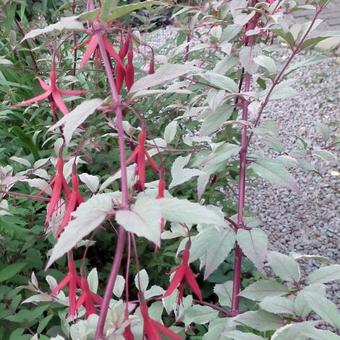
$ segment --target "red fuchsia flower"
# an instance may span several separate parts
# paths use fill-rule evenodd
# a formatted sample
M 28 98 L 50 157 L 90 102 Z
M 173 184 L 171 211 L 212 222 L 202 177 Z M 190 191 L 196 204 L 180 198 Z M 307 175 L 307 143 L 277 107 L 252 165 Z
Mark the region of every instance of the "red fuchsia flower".
M 90 58 L 96 51 L 100 53 L 99 47 L 98 45 L 101 40 L 103 44 L 108 55 L 113 58 L 116 62 L 118 64 L 124 69 L 124 65 L 120 57 L 116 51 L 114 49 L 110 41 L 104 36 L 102 32 L 98 31 L 97 31 L 93 33 L 92 33 L 90 37 L 83 43 L 88 46 L 83 56 L 83 58 L 80 65 L 80 68 L 83 68 L 88 62 Z
M 59 237 L 71 219 L 71 215 L 82 202 L 84 201 L 79 191 L 79 179 L 77 174 L 75 170 L 73 170 L 72 178 L 71 183 L 72 181 L 72 190 L 68 195 L 68 199 L 66 207 L 66 210 L 63 217 L 61 224 L 56 233 L 56 237 Z
M 81 95 L 87 92 L 84 90 L 64 90 L 57 87 L 57 79 L 54 62 L 53 61 L 50 73 L 50 85 L 45 82 L 42 79 L 38 78 L 39 83 L 41 87 L 45 92 L 35 97 L 24 101 L 16 105 L 17 107 L 27 106 L 39 102 L 48 98 L 48 96 L 51 100 L 52 111 L 54 111 L 56 107 L 65 115 L 70 112 L 69 111 L 64 102 L 62 98 L 63 95 L 68 96 Z
M 199 300 L 202 300 L 202 296 L 200 288 L 197 283 L 195 276 L 192 271 L 189 265 L 189 259 L 190 255 L 189 248 L 189 243 L 187 243 L 186 247 L 183 252 L 181 264 L 177 268 L 174 275 L 172 280 L 168 288 L 165 292 L 163 296 L 166 297 L 170 296 L 177 287 L 179 291 L 178 301 L 181 301 L 183 296 L 184 284 L 187 283 L 190 288 Z
M 69 316 L 74 316 L 76 313 L 77 308 L 76 307 L 76 290 L 78 286 L 79 288 L 79 278 L 76 272 L 76 268 L 75 264 L 73 260 L 69 258 L 68 261 L 68 273 L 58 284 L 51 292 L 49 295 L 52 296 L 57 295 L 60 291 L 66 287 L 68 287 L 69 310 Z
M 129 325 L 125 327 L 123 335 L 125 340 L 134 340 L 134 336 L 131 330 L 130 323 Z
M 126 163 L 129 164 L 133 162 L 137 163 L 137 173 L 141 190 L 145 190 L 146 170 L 146 160 L 150 166 L 155 172 L 159 173 L 159 168 L 153 160 L 147 151 L 145 147 L 146 137 L 146 130 L 144 126 L 138 138 L 138 146 L 134 150 L 130 157 L 128 159 Z
M 82 306 L 84 306 L 86 311 L 86 317 L 90 316 L 92 314 L 96 314 L 96 309 L 95 304 L 100 305 L 102 302 L 102 298 L 96 294 L 92 292 L 89 288 L 87 278 L 83 277 L 82 277 L 78 280 L 80 280 L 80 287 L 82 290 L 82 294 L 76 303 L 76 310 L 77 310 Z
M 67 200 L 71 193 L 64 176 L 63 172 L 64 162 L 63 158 L 60 155 L 57 160 L 57 169 L 56 174 L 49 185 L 52 187 L 52 192 L 49 203 L 47 209 L 47 214 L 45 222 L 47 224 L 49 223 L 52 216 L 55 211 L 57 210 L 58 204 L 61 198 L 62 192 L 66 193 L 66 198 Z
M 141 312 L 143 319 L 144 324 L 143 333 L 144 338 L 148 340 L 162 340 L 161 334 L 165 336 L 174 340 L 183 340 L 180 336 L 175 333 L 160 323 L 150 318 L 148 312 L 148 308 L 145 302 L 141 302 L 140 307 Z
M 115 67 L 115 71 L 116 83 L 117 91 L 120 92 L 125 78 L 125 74 L 126 72 L 125 67 L 123 67 L 119 64 L 117 63 Z M 131 41 L 131 36 L 129 33 L 124 43 L 123 39 L 121 34 L 120 46 L 119 57 L 120 57 L 122 62 L 123 62 L 129 50 L 129 48 Z

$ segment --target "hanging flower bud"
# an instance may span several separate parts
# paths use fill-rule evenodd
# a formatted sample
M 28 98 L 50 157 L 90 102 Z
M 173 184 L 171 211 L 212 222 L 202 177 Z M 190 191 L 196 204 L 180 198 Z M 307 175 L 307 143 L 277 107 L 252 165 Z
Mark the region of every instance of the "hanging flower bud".
M 130 90 L 134 82 L 134 74 L 133 55 L 133 51 L 131 47 L 130 48 L 128 54 L 128 62 L 126 66 L 126 75 L 125 80 L 128 90 Z
M 78 286 L 77 281 L 79 284 L 79 279 L 76 272 L 76 267 L 74 262 L 70 257 L 68 260 L 68 273 L 58 284 L 51 292 L 49 295 L 52 296 L 57 295 L 63 288 L 68 287 L 69 310 L 69 316 L 74 316 L 76 313 L 77 308 L 76 307 L 76 290 Z
M 52 192 L 49 203 L 47 207 L 47 213 L 45 223 L 48 224 L 54 212 L 57 210 L 58 206 L 58 202 L 60 201 L 62 193 L 64 192 L 67 199 L 70 195 L 70 190 L 64 177 L 63 170 L 64 165 L 64 161 L 62 157 L 58 157 L 57 162 L 57 169 L 56 174 L 52 180 L 50 184 L 52 188 Z
M 177 268 L 170 284 L 163 296 L 166 297 L 171 295 L 176 288 L 179 288 L 179 295 L 178 300 L 180 301 L 183 296 L 183 292 L 184 284 L 187 283 L 191 290 L 196 295 L 199 300 L 202 300 L 202 295 L 199 287 L 196 281 L 195 275 L 193 273 L 189 265 L 189 261 L 190 253 L 189 251 L 190 243 L 188 242 L 183 252 L 181 264 Z
M 155 65 L 154 54 L 152 54 L 152 57 L 149 64 L 149 72 L 147 73 L 151 74 L 154 74 L 155 72 Z

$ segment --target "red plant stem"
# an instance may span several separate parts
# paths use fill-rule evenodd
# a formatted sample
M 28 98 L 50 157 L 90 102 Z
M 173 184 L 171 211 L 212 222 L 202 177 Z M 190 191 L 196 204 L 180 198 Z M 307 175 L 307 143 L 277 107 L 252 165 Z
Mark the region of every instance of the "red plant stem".
M 115 119 L 118 135 L 119 153 L 121 176 L 122 207 L 122 209 L 128 209 L 129 205 L 128 196 L 128 191 L 127 174 L 126 163 L 125 142 L 123 126 L 123 116 L 121 100 L 114 82 L 112 69 L 110 61 L 107 55 L 103 41 L 100 35 L 98 35 L 98 44 L 103 62 L 105 70 L 113 101 L 115 102 Z M 104 340 L 103 332 L 113 288 L 120 268 L 123 253 L 125 246 L 126 236 L 126 232 L 124 228 L 120 226 L 118 236 L 114 257 L 110 274 L 107 283 L 96 331 L 95 340 Z
M 31 195 L 18 192 L 2 191 L 0 191 L 0 194 L 4 196 L 8 195 L 12 196 L 17 197 L 27 198 L 32 200 L 48 202 L 50 201 L 50 198 L 45 197 L 38 195 Z
M 245 180 L 247 160 L 247 150 L 251 139 L 253 135 L 253 132 L 250 133 L 249 138 L 247 138 L 247 126 L 243 124 L 242 129 L 240 157 L 239 184 L 238 211 L 237 224 L 239 229 L 245 227 L 243 219 L 245 196 L 245 190 L 246 184 Z M 278 75 L 274 79 L 273 83 L 259 109 L 257 117 L 254 126 L 256 127 L 260 120 L 263 111 L 266 106 L 275 87 L 283 78 L 284 74 L 292 60 L 301 49 L 304 42 L 311 30 L 318 16 L 321 12 L 324 6 L 320 6 L 317 10 L 310 25 L 291 55 L 288 59 Z M 235 250 L 234 271 L 233 285 L 232 308 L 231 312 L 235 314 L 239 314 L 239 294 L 241 286 L 241 267 L 243 254 L 241 248 L 236 244 Z M 247 121 L 248 119 L 248 112 L 249 100 L 243 99 L 242 120 Z M 244 77 L 244 91 L 249 92 L 251 81 L 251 74 L 246 73 Z M 252 29 L 256 24 L 257 19 L 255 15 L 253 18 L 253 25 L 249 25 L 248 29 Z M 249 45 L 252 46 L 254 42 L 251 35 L 249 38 Z M 250 5 L 254 5 L 257 0 L 250 0 Z
M 245 227 L 244 222 L 244 210 L 245 202 L 246 180 L 247 156 L 248 147 L 247 128 L 247 124 L 243 124 L 241 130 L 241 146 L 239 154 L 240 165 L 239 170 L 239 180 L 238 203 L 237 226 L 235 232 Z M 239 314 L 239 295 L 241 287 L 241 269 L 243 253 L 238 244 L 236 242 L 233 274 L 233 287 L 232 300 L 231 313 L 235 315 Z M 243 98 L 242 105 L 242 120 L 247 123 L 248 120 L 248 115 L 249 99 Z M 252 75 L 247 72 L 244 72 L 243 82 L 244 84 L 244 92 L 249 92 L 252 79 Z M 254 16 L 246 27 L 246 32 L 249 30 L 254 29 L 260 16 L 256 14 Z M 253 36 L 249 36 L 248 39 L 248 46 L 250 46 L 251 50 L 254 43 Z M 257 0 L 250 0 L 248 5 L 254 6 Z

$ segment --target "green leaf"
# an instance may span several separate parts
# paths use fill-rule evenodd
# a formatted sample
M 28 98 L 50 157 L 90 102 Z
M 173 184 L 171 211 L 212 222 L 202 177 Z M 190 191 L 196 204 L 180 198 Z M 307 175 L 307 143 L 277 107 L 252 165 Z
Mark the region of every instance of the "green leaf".
M 285 297 L 273 296 L 269 297 L 265 297 L 260 303 L 259 306 L 264 310 L 271 313 L 278 314 L 294 314 L 294 305 L 292 300 Z
M 176 64 L 165 64 L 158 68 L 155 73 L 141 78 L 134 83 L 130 91 L 132 93 L 143 90 L 160 85 L 184 75 L 190 73 L 197 72 L 198 69 L 190 65 Z
M 109 0 L 105 0 L 100 15 L 101 20 L 105 22 L 109 22 L 122 17 L 135 11 L 143 8 L 153 6 L 153 5 L 164 6 L 165 4 L 160 1 L 151 1 L 139 2 L 131 4 L 115 7 L 117 6 L 111 6 L 111 2 L 116 3 L 116 1 Z
M 24 269 L 27 264 L 26 262 L 18 262 L 13 264 L 7 265 L 0 271 L 0 282 L 2 282 L 6 281 L 10 279 L 18 273 Z
M 211 71 L 209 71 L 205 73 L 200 75 L 200 76 L 214 86 L 227 91 L 230 92 L 234 93 L 238 92 L 238 85 L 230 78 Z
M 325 321 L 331 324 L 334 328 L 340 329 L 340 314 L 338 309 L 336 305 L 326 298 L 320 295 L 314 293 L 308 292 L 304 292 L 303 294 L 309 307 Z
M 185 199 L 171 198 L 162 198 L 157 201 L 160 202 L 162 214 L 162 217 L 168 221 L 173 222 L 195 224 L 205 224 L 212 225 L 225 226 L 226 224 L 223 217 L 215 212 L 215 211 L 199 204 L 191 202 Z
M 120 298 L 122 295 L 124 291 L 125 287 L 125 280 L 123 276 L 121 275 L 117 275 L 117 276 L 113 290 L 113 294 L 117 297 Z
M 297 190 L 297 185 L 295 180 L 285 167 L 280 162 L 273 160 L 265 159 L 261 159 L 250 165 L 249 168 L 253 170 L 257 175 L 274 184 L 282 186 L 287 187 L 293 190 Z
M 144 237 L 149 240 L 153 242 L 158 246 L 160 245 L 161 225 L 161 207 L 158 199 L 150 198 L 144 195 L 139 195 L 135 203 L 130 210 L 120 210 L 116 212 L 116 220 L 123 228 L 129 232 L 135 233 L 137 236 Z
M 232 107 L 228 105 L 224 105 L 224 106 L 218 108 L 214 111 L 213 112 L 209 112 L 205 117 L 199 132 L 201 136 L 207 136 L 222 128 L 224 123 L 230 118 L 233 112 L 233 111 Z
M 40 334 L 47 326 L 50 321 L 54 316 L 55 315 L 51 314 L 42 319 L 39 323 L 39 325 L 37 329 L 37 333 L 39 333 Z
M 332 153 L 326 150 L 324 150 L 318 149 L 320 150 L 314 149 L 312 153 L 314 154 L 312 155 L 319 157 L 324 160 L 327 161 L 331 162 L 336 160 L 337 159 L 335 155 Z
M 326 294 L 326 289 L 325 285 L 321 284 L 312 284 L 310 285 L 305 287 L 303 290 L 299 291 L 294 301 L 294 306 L 295 314 L 304 318 L 306 318 L 308 315 L 312 310 L 309 306 L 304 296 L 304 292 L 310 292 L 317 295 L 325 296 Z
M 288 81 L 283 81 L 276 85 L 270 95 L 270 99 L 273 100 L 277 100 L 290 98 L 295 96 L 298 94 L 296 90 L 291 86 L 292 82 L 291 80 L 286 80 Z
M 184 322 L 186 326 L 188 326 L 192 323 L 199 324 L 205 324 L 212 320 L 216 319 L 218 315 L 218 311 L 215 310 L 210 307 L 206 306 L 199 305 L 195 305 L 185 310 L 184 318 Z
M 51 127 L 50 127 L 48 131 L 52 131 L 62 126 L 63 126 L 63 133 L 65 140 L 67 146 L 71 140 L 73 134 L 78 127 L 91 115 L 96 111 L 103 102 L 100 98 L 93 99 L 84 101 L 73 110 L 66 115 L 55 124 Z
M 218 267 L 227 257 L 234 246 L 235 240 L 235 235 L 234 231 L 230 228 L 219 228 L 213 227 L 204 228 L 199 234 L 192 238 L 191 253 L 191 257 L 190 261 L 192 262 L 200 258 L 200 268 L 205 267 L 204 274 L 204 279 L 207 279 Z
M 194 166 L 200 167 L 202 171 L 208 174 L 211 174 L 218 170 L 222 165 L 224 168 L 224 162 L 235 156 L 239 154 L 240 147 L 238 145 L 229 143 L 223 143 L 215 148 L 214 148 L 212 152 L 204 154 L 204 157 L 198 158 L 198 160 L 194 162 Z
M 88 284 L 91 291 L 95 293 L 97 293 L 98 289 L 98 273 L 96 268 L 93 268 L 90 272 L 87 277 Z
M 259 280 L 250 285 L 243 290 L 239 295 L 248 299 L 260 301 L 267 297 L 287 295 L 289 291 L 286 286 L 274 280 Z
M 33 141 L 31 136 L 27 135 L 23 130 L 22 127 L 16 126 L 14 126 L 10 131 L 20 140 L 22 147 L 26 150 L 24 151 L 31 152 L 33 155 L 35 160 L 37 160 L 41 158 L 39 154 L 39 151 L 36 145 Z
M 255 63 L 256 63 L 266 69 L 269 73 L 273 74 L 277 72 L 277 68 L 275 62 L 271 57 L 263 55 L 260 55 L 254 58 Z
M 171 172 L 172 180 L 169 186 L 169 189 L 184 183 L 188 181 L 192 178 L 203 174 L 203 172 L 197 169 L 184 168 L 188 163 L 191 157 L 190 153 L 188 156 L 184 157 L 181 156 L 177 157 L 171 167 Z
M 136 288 L 141 291 L 144 292 L 147 290 L 149 283 L 149 277 L 145 269 L 143 269 L 136 274 L 134 280 Z
M 269 263 L 275 274 L 279 276 L 283 280 L 291 282 L 299 282 L 300 278 L 300 269 L 298 263 L 291 257 L 271 250 L 268 254 L 267 259 Z
M 308 283 L 312 284 L 317 283 L 326 283 L 338 280 L 340 280 L 340 264 L 336 264 L 328 266 L 322 267 L 309 274 L 308 278 L 307 279 Z
M 220 305 L 224 306 L 231 307 L 232 303 L 233 283 L 233 281 L 228 281 L 222 284 L 216 284 L 214 288 L 214 292 L 218 297 L 218 301 Z
M 51 255 L 47 264 L 46 269 L 50 267 L 52 263 L 64 255 L 70 250 L 75 247 L 77 243 L 103 223 L 108 213 L 113 211 L 113 200 L 120 198 L 120 193 L 105 193 L 95 195 L 85 202 L 79 205 L 76 211 L 71 214 L 75 218 L 70 221 L 52 249 Z
M 173 140 L 175 137 L 177 130 L 177 121 L 171 121 L 166 127 L 164 131 L 164 139 L 167 144 L 170 144 Z
M 205 340 L 227 340 L 226 336 L 224 335 L 226 331 L 234 330 L 235 326 L 233 322 L 230 318 L 215 318 L 217 319 L 213 320 L 209 323 L 209 327 L 208 331 L 204 334 L 202 339 Z
M 319 63 L 324 60 L 325 60 L 325 56 L 321 55 L 317 55 L 319 56 L 314 56 L 308 59 L 306 59 L 300 62 L 295 63 L 289 66 L 285 74 L 285 76 L 286 76 L 292 72 L 302 67 L 309 66 Z
M 260 331 L 265 331 L 276 330 L 284 325 L 284 320 L 278 316 L 264 311 L 258 310 L 260 311 L 251 311 L 243 313 L 233 318 L 236 322 L 241 323 L 247 326 Z
M 315 322 L 311 321 L 306 322 L 292 323 L 284 326 L 278 329 L 273 335 L 271 339 L 274 340 L 302 340 L 309 339 L 309 335 L 314 329 Z
M 267 236 L 265 232 L 258 228 L 254 228 L 249 230 L 241 229 L 238 230 L 236 238 L 239 245 L 243 252 L 247 257 L 247 258 L 253 262 L 258 270 L 263 273 L 263 268 L 264 262 L 266 258 L 267 252 L 268 240 Z
M 228 331 L 223 334 L 229 339 L 238 340 L 264 340 L 266 339 L 262 337 L 251 333 L 247 333 L 236 330 L 231 330 L 233 331 Z
M 272 31 L 277 35 L 286 41 L 291 48 L 294 47 L 295 43 L 295 41 L 294 37 L 291 32 L 286 32 L 282 29 L 273 29 Z
M 65 30 L 72 30 L 70 31 L 80 30 L 84 29 L 83 24 L 79 21 L 78 20 L 78 16 L 72 16 L 68 17 L 65 17 L 60 19 L 57 23 L 49 25 L 44 28 L 40 29 L 34 29 L 27 33 L 22 41 L 29 39 L 34 38 L 40 35 L 57 31 L 61 32 Z

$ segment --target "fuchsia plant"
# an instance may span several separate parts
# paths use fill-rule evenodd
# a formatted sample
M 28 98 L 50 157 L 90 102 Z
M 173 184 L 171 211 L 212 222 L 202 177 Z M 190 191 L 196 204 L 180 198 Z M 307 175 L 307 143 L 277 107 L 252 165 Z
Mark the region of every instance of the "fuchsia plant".
M 160 340 L 163 336 L 177 340 L 183 337 L 151 316 L 150 302 L 161 299 L 166 307 L 173 297 L 176 306 L 171 306 L 177 324 L 184 324 L 183 334 L 188 331 L 196 315 L 204 314 L 207 309 L 212 313 L 207 339 L 218 338 L 228 331 L 230 338 L 237 339 L 237 333 L 243 324 L 263 334 L 274 329 L 266 326 L 266 316 L 271 310 L 265 308 L 263 327 L 258 330 L 256 321 L 250 322 L 244 315 L 251 317 L 257 311 L 245 312 L 240 306 L 240 299 L 248 295 L 242 289 L 242 259 L 247 256 L 262 274 L 265 260 L 269 261 L 276 275 L 285 280 L 291 279 L 275 268 L 275 256 L 283 255 L 272 254 L 266 258 L 267 238 L 260 229 L 247 227 L 245 202 L 247 170 L 256 168 L 263 160 L 253 153 L 253 161 L 249 161 L 251 142 L 263 111 L 277 86 L 283 84 L 289 65 L 297 53 L 301 51 L 325 4 L 317 3 L 314 19 L 301 34 L 300 40 L 292 41 L 293 35 L 273 27 L 285 9 L 279 0 L 262 2 L 249 0 L 247 6 L 245 1 L 220 1 L 210 5 L 193 7 L 198 16 L 204 13 L 203 29 L 214 36 L 209 51 L 223 55 L 213 70 L 203 68 L 210 64 L 204 59 L 198 68 L 197 63 L 170 64 L 156 68 L 154 50 L 147 64 L 146 77 L 139 79 L 138 41 L 131 31 L 116 22 L 119 17 L 142 7 L 161 3 L 149 2 L 118 7 L 114 1 L 105 1 L 96 8 L 90 0 L 87 5 L 88 11 L 75 19 L 87 22 L 87 29 L 79 31 L 88 35 L 86 41 L 76 47 L 77 51 L 86 46 L 78 69 L 85 73 L 93 56 L 104 73 L 111 97 L 102 105 L 103 101 L 94 99 L 84 102 L 70 112 L 61 97 L 86 94 L 84 90 L 63 90 L 58 88 L 55 64 L 55 50 L 53 54 L 49 85 L 39 78 L 39 82 L 45 93 L 16 105 L 25 106 L 50 98 L 52 113 L 56 107 L 65 115 L 50 131 L 58 129 L 64 139 L 56 161 L 55 175 L 49 185 L 52 189 L 48 204 L 45 223 L 48 228 L 53 217 L 62 210 L 63 214 L 54 234 L 56 241 L 47 266 L 67 254 L 68 272 L 48 296 L 56 299 L 62 289 L 68 292 L 68 315 L 75 319 L 85 310 L 85 318 L 96 317 L 95 340 L 103 340 L 117 326 L 106 323 L 116 305 L 111 292 L 118 283 L 118 274 L 125 268 L 125 289 L 124 324 L 116 329 L 122 337 L 129 340 L 136 338 L 136 317 L 142 324 L 142 338 L 150 340 Z M 159 154 L 183 150 L 169 147 L 176 133 L 177 121 L 170 122 L 160 143 L 149 139 L 148 118 L 144 113 L 138 114 L 140 125 L 136 142 L 124 125 L 125 116 L 139 96 L 147 96 L 150 88 L 163 85 L 179 77 L 189 80 L 165 89 L 161 88 L 155 91 L 192 95 L 184 86 L 203 85 L 208 87 L 189 103 L 204 122 L 199 133 L 203 140 L 203 144 L 196 135 L 192 139 L 200 145 L 189 150 L 195 154 L 192 168 L 187 167 L 191 156 L 177 158 L 171 168 L 172 181 L 167 192 L 167 172 Z M 65 173 L 64 157 L 74 133 L 95 110 L 107 112 L 108 125 L 113 128 L 118 141 L 120 190 L 115 192 L 93 190 L 93 196 L 88 199 L 80 192 L 78 170 L 74 159 L 70 183 Z M 167 288 L 146 300 L 147 287 L 141 288 L 141 271 L 137 273 L 138 301 L 129 301 L 130 256 L 132 251 L 139 271 L 137 248 L 135 244 L 135 235 L 144 237 L 155 244 L 155 250 L 159 249 L 161 238 L 167 233 L 174 237 L 182 236 L 180 245 L 181 262 L 174 271 Z M 114 219 L 118 229 L 112 264 L 103 297 L 92 291 L 82 268 L 79 276 L 73 252 L 78 243 L 102 224 L 105 219 Z M 217 206 L 206 206 L 183 199 L 172 197 L 170 189 L 198 176 L 200 198 L 208 185 L 220 175 L 219 171 L 229 157 L 238 158 L 238 189 L 236 222 Z M 225 259 L 233 248 L 234 252 L 233 277 L 229 310 L 206 301 L 190 263 L 199 258 L 206 279 Z M 261 35 L 256 30 L 263 26 L 292 44 L 291 56 L 278 69 L 274 59 L 258 52 Z M 240 145 L 223 142 L 214 142 L 211 136 L 225 124 L 231 123 L 226 119 L 222 122 L 216 114 L 220 108 L 237 112 L 240 108 L 238 121 L 241 134 Z M 308 317 L 301 317 L 295 309 L 289 319 L 285 313 L 273 313 L 277 328 L 284 327 L 291 321 L 309 322 Z M 232 320 L 231 329 L 225 321 L 221 333 L 215 333 L 212 325 L 219 312 Z M 291 290 L 280 287 L 279 299 L 293 291 L 295 299 L 300 293 L 293 289 L 299 286 L 300 272 L 293 277 Z M 186 52 L 185 60 L 189 60 L 192 44 L 191 38 L 193 32 L 189 31 L 189 37 L 182 47 Z M 232 30 L 226 29 L 223 42 L 222 26 L 229 16 L 234 20 Z M 255 76 L 267 84 L 261 94 L 256 94 Z M 235 49 L 240 49 L 240 62 L 235 63 L 229 55 Z M 196 297 L 195 304 L 183 293 L 186 285 Z M 127 136 L 132 140 L 131 155 L 127 156 Z M 129 263 L 124 267 L 121 262 L 126 251 Z M 128 166 L 134 168 L 133 180 L 129 179 Z M 256 116 L 253 122 L 249 115 L 255 106 Z M 239 87 L 234 80 L 235 74 L 239 75 Z M 203 131 L 204 123 L 213 131 Z M 258 65 L 265 70 L 257 75 Z M 156 183 L 149 182 L 151 175 L 155 177 Z M 237 64 L 236 72 L 227 72 Z M 139 314 L 131 311 L 139 305 Z M 203 246 L 200 238 L 208 237 Z M 283 258 L 290 263 L 296 260 Z M 190 111 L 186 117 L 195 116 Z M 197 234 L 192 228 L 197 224 Z M 183 230 L 174 232 L 180 226 Z M 117 51 L 114 43 L 119 44 Z

